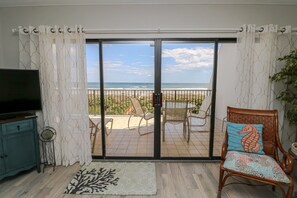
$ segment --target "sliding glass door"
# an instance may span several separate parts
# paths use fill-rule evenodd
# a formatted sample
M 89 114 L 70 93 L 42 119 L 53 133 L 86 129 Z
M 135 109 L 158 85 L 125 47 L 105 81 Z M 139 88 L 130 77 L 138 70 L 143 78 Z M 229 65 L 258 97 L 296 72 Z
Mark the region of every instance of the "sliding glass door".
M 154 87 L 154 45 L 153 41 L 104 41 L 102 44 L 103 51 L 104 89 L 105 119 L 109 118 L 113 120 L 113 127 L 109 134 L 105 134 L 106 157 L 153 157 L 154 149 L 154 111 L 152 105 L 152 95 Z
M 95 126 L 90 128 L 92 151 L 93 157 L 112 157 L 123 158 L 121 157 L 136 158 L 140 157 L 149 158 L 154 158 L 154 111 L 152 101 L 154 89 L 154 41 L 119 41 L 115 40 L 109 41 L 103 41 L 93 40 L 88 42 L 86 49 L 87 57 L 88 89 L 90 126 Z
M 93 156 L 103 158 L 156 159 L 211 159 L 219 154 L 223 134 L 221 128 L 223 121 L 223 116 L 219 122 L 215 115 L 216 105 L 216 98 L 218 55 L 222 45 L 219 39 L 166 39 L 144 40 L 87 40 L 87 67 L 88 74 L 90 126 L 95 126 L 90 128 L 92 149 Z M 225 43 L 234 40 L 222 39 Z M 225 112 L 219 108 L 218 112 Z M 219 89 L 225 89 L 221 85 Z M 220 61 L 225 58 L 221 56 Z
M 162 118 L 162 131 L 161 152 L 161 157 L 209 157 L 209 152 L 211 113 L 212 87 L 214 64 L 214 42 L 180 41 L 164 41 L 162 44 L 162 65 L 161 63 L 162 72 L 161 76 L 162 80 L 161 86 L 164 102 Z M 178 102 L 173 103 L 174 100 Z
M 86 46 L 86 64 L 87 64 L 88 96 L 89 117 L 90 135 L 92 155 L 97 157 L 102 155 L 102 130 L 100 130 L 101 126 L 97 124 L 101 122 L 101 113 L 100 84 L 100 53 L 99 55 L 100 50 L 100 46 L 98 42 L 94 41 L 88 43 Z

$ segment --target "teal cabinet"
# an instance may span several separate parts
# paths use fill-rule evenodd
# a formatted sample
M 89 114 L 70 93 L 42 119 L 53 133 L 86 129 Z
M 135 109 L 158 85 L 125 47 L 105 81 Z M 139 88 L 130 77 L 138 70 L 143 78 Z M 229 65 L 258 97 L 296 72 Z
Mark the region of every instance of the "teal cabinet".
M 0 179 L 9 176 L 16 174 L 21 171 L 29 169 L 34 167 L 37 168 L 37 171 L 40 172 L 40 156 L 39 151 L 38 136 L 36 128 L 36 117 L 27 119 L 23 118 L 15 119 L 11 121 L 7 121 L 0 124 Z
M 4 174 L 5 170 L 4 163 L 4 159 L 3 161 L 4 157 L 3 154 L 1 153 L 3 153 L 1 145 L 0 144 L 0 177 Z M 1 129 L 0 131 L 1 133 Z M 0 143 L 1 144 L 1 141 Z

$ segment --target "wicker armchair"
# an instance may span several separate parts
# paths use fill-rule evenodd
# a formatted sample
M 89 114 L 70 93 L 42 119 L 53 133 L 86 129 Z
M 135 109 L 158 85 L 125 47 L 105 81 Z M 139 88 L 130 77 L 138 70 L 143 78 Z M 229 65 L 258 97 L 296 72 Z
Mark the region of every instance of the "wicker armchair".
M 226 131 L 225 136 L 225 141 L 222 147 L 222 159 L 220 167 L 220 173 L 218 191 L 218 197 L 220 197 L 222 188 L 223 188 L 227 179 L 232 176 L 236 176 L 272 185 L 274 190 L 275 186 L 281 190 L 283 197 L 291 198 L 293 191 L 293 181 L 290 175 L 293 169 L 293 163 L 292 158 L 282 147 L 279 139 L 278 130 L 278 115 L 277 110 L 261 110 L 241 109 L 229 107 L 227 109 L 227 122 L 250 124 L 264 124 L 262 136 L 265 155 L 258 155 L 253 153 L 249 153 L 234 151 L 227 151 L 228 141 L 228 135 Z M 268 167 L 272 169 L 274 174 L 279 174 L 274 177 L 267 177 L 266 172 L 256 173 L 261 171 L 261 169 L 254 169 L 250 167 L 250 162 L 257 165 L 257 163 L 262 166 Z M 229 169 L 227 165 L 232 159 L 236 168 Z M 282 154 L 282 159 L 279 159 L 279 150 Z M 288 187 L 286 192 L 284 187 Z M 235 157 L 238 157 L 240 154 L 240 159 Z M 239 155 L 234 155 L 235 153 Z M 244 158 L 249 157 L 251 158 Z

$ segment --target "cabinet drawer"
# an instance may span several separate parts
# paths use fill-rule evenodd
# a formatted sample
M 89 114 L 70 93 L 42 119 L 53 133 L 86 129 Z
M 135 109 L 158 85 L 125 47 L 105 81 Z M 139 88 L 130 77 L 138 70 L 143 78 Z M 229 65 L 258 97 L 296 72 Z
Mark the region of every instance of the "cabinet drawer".
M 18 121 L 10 123 L 4 124 L 3 125 L 3 135 L 9 135 L 7 134 L 17 133 L 30 130 L 33 130 L 33 120 L 21 120 L 23 121 Z

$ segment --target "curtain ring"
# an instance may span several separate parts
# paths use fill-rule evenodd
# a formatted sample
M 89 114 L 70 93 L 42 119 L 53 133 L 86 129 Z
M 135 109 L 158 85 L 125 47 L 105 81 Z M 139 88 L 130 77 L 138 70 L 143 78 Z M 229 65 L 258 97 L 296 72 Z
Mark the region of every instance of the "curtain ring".
M 23 32 L 27 34 L 28 33 L 30 33 L 28 32 L 30 31 L 25 28 L 23 28 Z
M 59 26 L 58 31 L 60 33 L 62 33 L 62 30 Z
M 264 31 L 264 27 L 260 27 L 258 32 L 263 32 Z
M 282 27 L 284 28 L 280 29 L 280 32 L 283 33 L 286 31 L 286 27 Z
M 39 32 L 36 27 L 32 30 L 34 33 L 38 33 Z
M 51 29 L 50 27 L 50 32 L 53 33 L 55 33 L 55 29 L 52 27 Z
M 244 30 L 243 26 L 242 28 L 241 26 L 239 32 L 243 32 Z
M 71 28 L 69 26 L 67 29 L 68 34 L 69 33 L 71 33 Z

